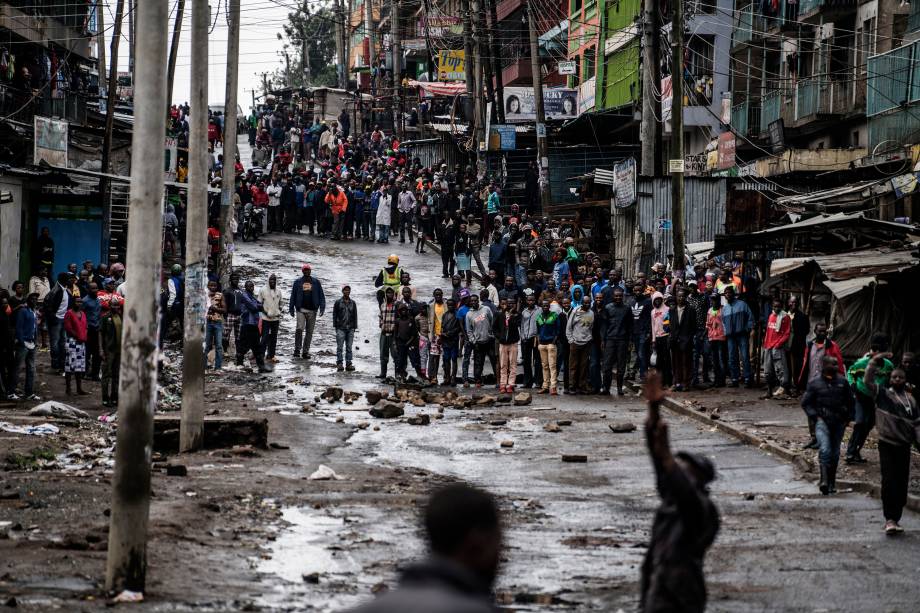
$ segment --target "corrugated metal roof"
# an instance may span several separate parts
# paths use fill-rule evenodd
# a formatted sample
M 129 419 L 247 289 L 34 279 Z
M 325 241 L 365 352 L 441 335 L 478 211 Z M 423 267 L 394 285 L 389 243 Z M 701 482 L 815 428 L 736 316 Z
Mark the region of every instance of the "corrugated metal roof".
M 593 180 L 595 184 L 613 186 L 615 174 L 612 169 L 595 168 Z
M 790 206 L 808 204 L 813 204 L 840 197 L 859 194 L 865 192 L 863 196 L 867 198 L 872 195 L 871 190 L 872 187 L 889 180 L 884 178 L 883 180 L 876 180 L 864 181 L 839 187 L 798 195 L 781 197 L 777 199 L 777 204 L 786 206 Z

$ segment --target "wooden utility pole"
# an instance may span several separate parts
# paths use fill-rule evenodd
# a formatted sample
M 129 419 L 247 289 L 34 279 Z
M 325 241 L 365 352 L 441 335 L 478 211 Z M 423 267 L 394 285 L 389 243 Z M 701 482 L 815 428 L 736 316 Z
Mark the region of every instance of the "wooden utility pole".
M 293 86 L 290 65 L 290 57 L 288 52 L 285 48 L 284 54 L 285 62 L 285 84 L 288 88 Z
M 655 177 L 661 170 L 661 152 L 659 146 L 661 138 L 661 104 L 655 92 L 659 90 L 661 82 L 660 71 L 660 34 L 661 30 L 657 0 L 644 0 L 642 51 L 642 120 L 640 126 L 641 156 L 641 175 Z
M 336 0 L 335 7 L 335 17 L 334 21 L 337 64 L 337 72 L 338 88 L 343 89 L 347 88 L 346 71 L 346 65 L 347 61 L 345 47 L 345 16 L 342 3 L 342 0 Z
M 496 0 L 485 0 L 487 4 L 488 8 L 490 22 L 488 33 L 489 50 L 495 81 L 495 106 L 497 110 L 498 123 L 505 123 L 505 113 L 503 91 L 503 80 L 501 60 L 498 43 L 498 37 L 495 32 L 497 25 Z
M 99 101 L 101 101 L 103 89 L 102 88 L 103 79 L 106 74 L 106 66 L 105 31 L 106 33 L 104 16 L 105 10 L 104 2 L 100 2 L 95 6 L 98 34 L 96 43 L 97 45 L 97 69 L 99 88 Z
M 461 10 L 462 16 L 466 79 L 467 103 L 464 108 L 464 116 L 467 118 L 471 133 L 475 136 L 474 123 L 475 78 L 475 59 L 474 55 L 472 21 L 470 13 L 470 0 L 461 0 Z M 474 145 L 472 151 L 474 161 L 478 155 L 478 145 Z
M 220 218 L 219 228 L 220 236 L 220 258 L 219 273 L 222 285 L 227 285 L 232 267 L 232 253 L 228 247 L 234 243 L 230 228 L 230 220 L 233 213 L 232 199 L 235 188 L 235 167 L 237 151 L 237 97 L 239 65 L 240 0 L 229 0 L 229 14 L 226 79 L 224 114 L 224 171 L 222 172 Z
M 152 162 L 132 164 L 126 265 L 128 302 L 124 312 L 121 352 L 121 373 L 119 387 L 118 421 L 106 571 L 106 590 L 119 592 L 123 590 L 144 592 L 146 577 L 146 546 L 149 515 L 153 426 L 157 389 L 157 333 L 162 251 L 162 208 L 164 189 L 162 164 L 151 161 L 163 159 L 164 137 L 166 125 L 166 75 L 162 65 L 166 59 L 168 24 L 168 2 L 143 1 L 138 3 L 138 61 L 136 65 L 135 104 L 132 149 L 134 159 Z
M 539 182 L 543 216 L 551 217 L 550 205 L 551 201 L 548 150 L 546 134 L 545 112 L 543 98 L 542 73 L 540 67 L 536 13 L 528 0 L 527 9 L 530 42 L 531 64 L 533 78 L 534 100 L 536 119 L 537 147 L 537 164 L 539 171 Z
M 205 357 L 203 344 L 205 329 L 207 278 L 208 145 L 207 132 L 208 112 L 208 28 L 210 19 L 208 0 L 192 0 L 190 105 L 191 109 L 189 145 L 189 171 L 186 216 L 186 250 L 182 395 L 179 452 L 193 451 L 201 447 L 203 438 L 204 402 L 204 377 Z M 228 115 L 224 122 L 232 121 Z
M 485 156 L 479 149 L 481 143 L 485 143 L 485 107 L 483 95 L 483 85 L 482 46 L 481 33 L 479 25 L 480 0 L 471 0 L 470 5 L 472 32 L 473 58 L 472 64 L 467 57 L 468 72 L 466 76 L 469 81 L 471 76 L 468 68 L 472 67 L 472 79 L 474 90 L 473 104 L 474 108 L 473 138 L 474 148 L 477 153 L 477 176 L 483 176 L 485 172 Z
M 485 83 L 486 96 L 486 100 L 493 103 L 492 113 L 495 113 L 496 104 L 493 76 L 493 63 L 490 57 L 491 53 L 491 36 L 487 28 L 487 23 L 483 4 L 479 4 L 479 10 L 472 15 L 476 21 L 478 33 L 480 39 L 479 46 L 479 59 L 481 63 L 483 79 Z M 493 117 L 497 118 L 497 115 L 490 115 L 489 121 L 492 121 Z M 482 0 L 483 3 L 488 3 L 488 0 Z
M 672 61 L 671 80 L 673 93 L 671 119 L 671 152 L 669 166 L 672 177 L 672 214 L 673 261 L 672 270 L 683 271 L 685 267 L 684 252 L 684 182 L 683 165 L 684 161 L 683 140 L 683 53 L 683 0 L 674 0 L 674 7 L 671 32 Z
M 111 221 L 111 209 L 110 180 L 105 175 L 109 173 L 113 133 L 114 118 L 118 71 L 118 54 L 124 8 L 124 0 L 117 0 L 111 44 L 110 68 L 108 78 L 106 101 L 105 129 L 103 135 L 101 167 L 101 176 L 99 182 L 99 192 L 102 203 L 103 215 L 102 221 L 105 253 L 104 257 L 108 262 Z M 103 13 L 103 8 L 100 4 L 99 9 Z M 104 48 L 104 44 L 99 47 Z
M 375 47 L 374 25 L 373 18 L 373 4 L 372 0 L 364 0 L 364 28 L 368 43 L 367 64 L 371 71 L 371 75 L 373 80 L 373 66 L 376 60 Z
M 401 37 L 400 0 L 391 0 L 390 30 L 391 34 L 391 66 L 393 78 L 393 91 L 394 95 L 392 108 L 393 114 L 394 132 L 402 139 L 403 133 L 401 119 L 403 115 L 403 91 L 401 86 L 402 60 Z
M 167 84 L 167 104 L 164 112 L 168 112 L 169 107 L 172 103 L 172 99 L 175 70 L 184 14 L 185 0 L 177 0 L 177 5 L 168 63 Z
M 137 4 L 136 0 L 128 0 L 128 40 L 129 46 L 128 69 L 131 75 L 133 88 L 134 76 L 135 48 L 135 40 L 136 32 L 134 16 Z M 168 104 L 170 101 L 168 98 Z

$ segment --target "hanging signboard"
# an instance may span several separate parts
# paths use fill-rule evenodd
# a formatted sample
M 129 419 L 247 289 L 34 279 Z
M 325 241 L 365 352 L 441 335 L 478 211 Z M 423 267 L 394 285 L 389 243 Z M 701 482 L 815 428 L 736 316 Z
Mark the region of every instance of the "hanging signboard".
M 444 37 L 452 35 L 463 35 L 463 27 L 461 18 L 457 16 L 441 15 L 429 16 L 419 18 L 417 22 L 416 37 L 424 39 L 429 36 L 434 37 Z
M 68 122 L 39 116 L 34 116 L 34 148 L 33 165 L 42 160 L 54 166 L 67 167 L 68 163 Z
M 769 137 L 771 148 L 773 153 L 780 153 L 785 149 L 784 138 L 784 120 L 781 118 L 773 121 L 768 124 Z
M 164 180 L 169 181 L 175 181 L 176 177 L 178 150 L 178 143 L 177 138 L 168 136 L 165 138 L 164 151 Z
M 514 150 L 516 147 L 516 133 L 513 125 L 492 125 L 489 127 L 488 148 L 489 151 L 503 151 Z
M 578 113 L 580 114 L 594 108 L 595 104 L 596 82 L 596 77 L 592 77 L 580 84 L 578 91 Z
M 718 144 L 718 169 L 723 170 L 734 167 L 736 163 L 735 157 L 736 141 L 734 133 L 730 132 L 725 132 L 719 135 Z
M 576 61 L 559 61 L 558 64 L 558 73 L 561 75 L 572 75 L 576 74 Z
M 614 203 L 617 208 L 624 208 L 633 205 L 636 201 L 636 192 L 637 166 L 634 158 L 630 158 L 620 163 L 614 165 Z
M 533 89 L 529 87 L 504 87 L 504 101 L 506 121 L 510 123 L 527 122 L 532 122 L 536 120 Z M 543 88 L 543 94 L 544 112 L 547 119 L 570 119 L 578 116 L 578 95 L 577 90 L 564 88 Z
M 669 122 L 670 123 L 672 107 L 673 95 L 672 90 L 671 77 L 668 76 L 661 79 L 661 112 L 662 122 L 667 124 L 665 132 L 670 132 Z
M 442 50 L 438 52 L 437 63 L 437 72 L 439 81 L 462 81 L 466 79 L 465 68 L 465 50 Z

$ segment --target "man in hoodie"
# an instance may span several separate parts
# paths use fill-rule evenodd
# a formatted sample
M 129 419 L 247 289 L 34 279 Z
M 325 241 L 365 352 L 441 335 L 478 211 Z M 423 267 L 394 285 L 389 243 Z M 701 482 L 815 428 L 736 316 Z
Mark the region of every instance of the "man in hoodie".
M 612 370 L 615 362 L 617 370 L 616 382 L 618 395 L 623 396 L 623 389 L 628 353 L 629 340 L 632 336 L 633 322 L 633 314 L 631 309 L 624 304 L 624 292 L 619 286 L 615 286 L 611 296 L 611 302 L 605 305 L 601 311 L 602 325 L 601 335 L 603 344 L 603 373 L 602 394 L 606 395 L 610 394 L 613 377 Z
M 665 304 L 663 295 L 659 290 L 652 294 L 652 308 L 650 312 L 652 347 L 652 355 L 650 359 L 650 365 L 662 375 L 662 380 L 665 386 L 670 386 L 672 382 L 672 377 L 670 353 L 670 327 L 669 323 L 670 312 L 669 307 Z
M 528 390 L 534 386 L 542 387 L 542 366 L 537 344 L 537 317 L 540 311 L 536 307 L 536 295 L 529 289 L 524 291 L 525 299 L 525 305 L 521 312 L 521 350 L 523 365 L 523 387 Z
M 809 382 L 819 379 L 823 376 L 823 357 L 834 357 L 840 376 L 845 376 L 845 369 L 843 357 L 839 345 L 827 337 L 827 324 L 819 321 L 814 327 L 814 338 L 806 343 L 801 370 L 797 375 L 797 388 L 803 390 L 807 389 Z M 816 416 L 809 415 L 808 420 L 811 439 L 803 448 L 807 449 L 818 449 L 818 444 L 816 434 Z
M 728 363 L 731 380 L 730 387 L 738 387 L 743 376 L 746 387 L 752 386 L 752 379 L 749 349 L 749 337 L 754 324 L 754 317 L 747 303 L 737 299 L 735 286 L 730 283 L 723 287 L 723 294 L 726 302 L 721 310 L 728 354 Z M 739 361 L 743 368 L 739 368 Z
M 474 294 L 469 297 L 469 309 L 465 316 L 467 340 L 473 345 L 474 363 L 474 379 L 476 388 L 482 388 L 482 374 L 486 357 L 491 353 L 493 342 L 493 315 L 490 309 L 480 305 L 479 297 Z
M 542 374 L 543 382 L 539 393 L 543 394 L 549 392 L 550 395 L 557 395 L 557 375 L 558 377 L 556 343 L 561 332 L 560 327 L 559 314 L 550 309 L 550 300 L 544 300 L 541 305 L 541 312 L 536 316 L 538 350 L 542 367 Z
M 569 343 L 569 376 L 572 387 L 571 394 L 590 393 L 587 375 L 588 363 L 593 337 L 595 314 L 591 307 L 592 303 L 590 296 L 583 296 L 580 306 L 572 310 L 568 317 L 566 332 Z
M 344 228 L 346 213 L 348 206 L 348 198 L 343 187 L 336 185 L 332 185 L 325 198 L 325 202 L 329 205 L 333 216 L 333 221 L 332 240 L 341 240 Z
M 352 613 L 497 613 L 497 608 L 493 605 L 492 586 L 496 578 L 500 559 L 502 536 L 498 507 L 493 497 L 487 493 L 458 482 L 433 493 L 424 512 L 424 523 L 430 551 L 428 560 L 408 567 L 402 574 L 398 587 Z
M 650 327 L 651 323 L 650 314 L 652 306 L 651 299 L 645 295 L 645 285 L 637 282 L 632 288 L 632 293 L 624 302 L 630 308 L 633 318 L 633 323 L 631 337 L 631 343 L 635 356 L 635 361 L 631 372 L 638 373 L 640 381 L 645 379 L 647 370 L 650 347 Z
M 802 408 L 810 418 L 815 420 L 815 433 L 818 441 L 820 472 L 819 491 L 825 495 L 836 492 L 835 482 L 840 452 L 840 446 L 847 423 L 853 418 L 854 406 L 853 393 L 845 378 L 839 372 L 836 357 L 824 356 L 821 362 L 821 375 L 809 382 L 801 401 Z
M 324 313 L 326 305 L 324 292 L 321 284 L 318 279 L 312 277 L 312 267 L 308 264 L 304 264 L 302 268 L 302 277 L 294 281 L 289 301 L 289 314 L 296 317 L 294 358 L 311 359 L 310 350 L 317 314 L 321 317 Z

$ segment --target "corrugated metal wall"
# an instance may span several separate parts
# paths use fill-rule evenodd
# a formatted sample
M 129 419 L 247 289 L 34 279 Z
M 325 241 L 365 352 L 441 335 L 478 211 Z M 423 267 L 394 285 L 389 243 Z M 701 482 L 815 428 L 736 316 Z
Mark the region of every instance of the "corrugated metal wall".
M 669 178 L 640 178 L 638 182 L 638 227 L 644 238 L 650 239 L 648 247 L 641 255 L 640 270 L 646 270 L 654 261 L 666 262 L 666 257 L 673 252 L 672 233 L 670 229 L 660 229 L 663 221 L 671 221 L 671 183 Z M 685 197 L 685 243 L 691 243 L 714 240 L 716 234 L 724 233 L 727 192 L 727 180 L 723 178 L 706 178 L 688 177 L 684 179 Z M 642 245 L 633 244 L 633 252 L 642 251 Z
M 457 164 L 465 167 L 469 162 L 467 156 L 461 152 L 455 143 L 449 136 L 438 141 L 430 142 L 423 142 L 416 144 L 409 144 L 409 159 L 419 158 L 423 166 L 429 168 L 443 160 L 447 163 L 451 172 Z

